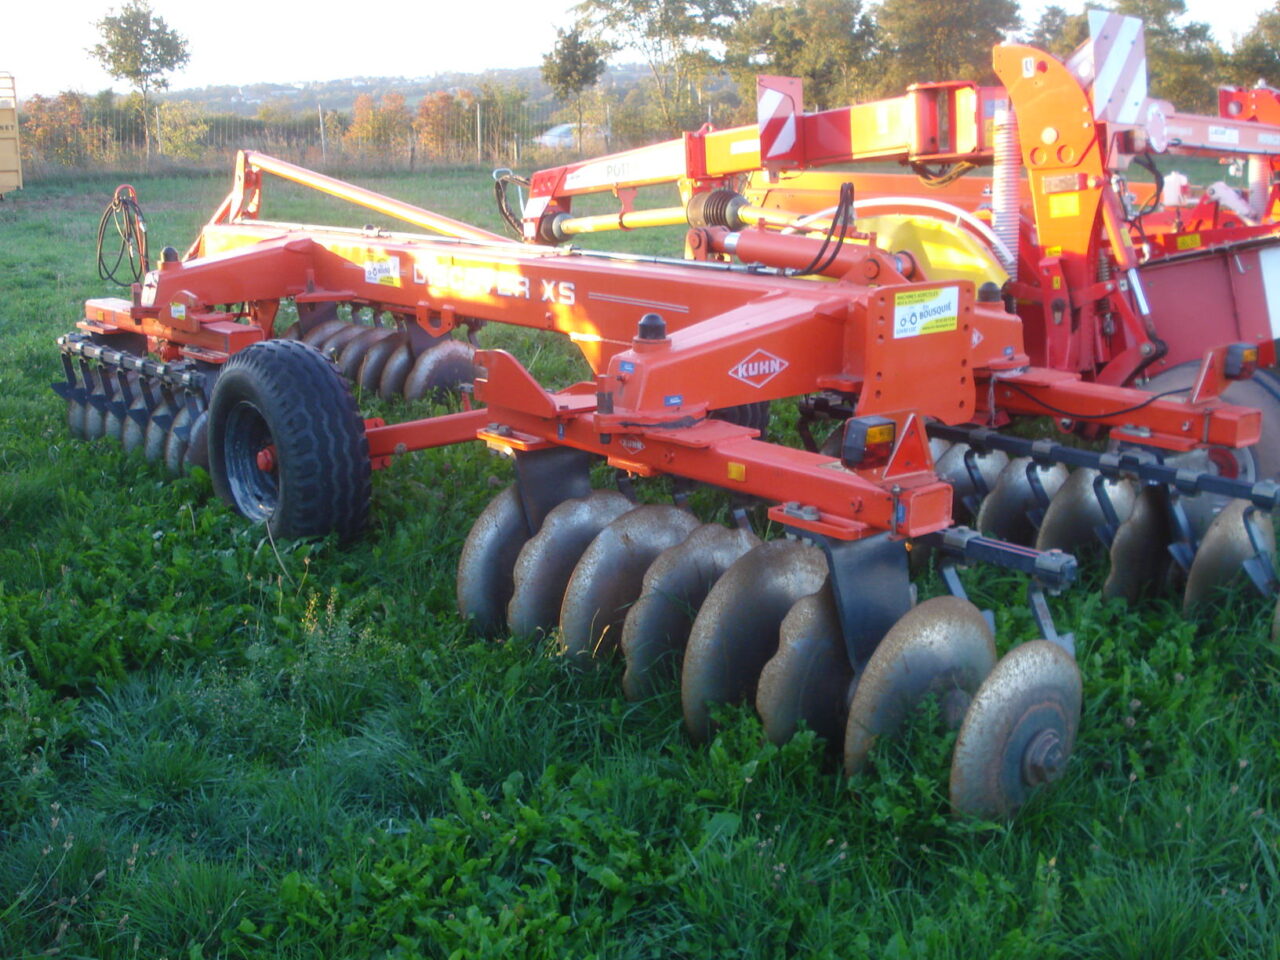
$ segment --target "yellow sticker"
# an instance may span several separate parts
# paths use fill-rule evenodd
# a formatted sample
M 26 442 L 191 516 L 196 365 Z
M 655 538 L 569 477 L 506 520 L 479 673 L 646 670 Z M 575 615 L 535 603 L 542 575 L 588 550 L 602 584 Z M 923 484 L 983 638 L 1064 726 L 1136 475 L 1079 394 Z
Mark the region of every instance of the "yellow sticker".
M 1056 290 L 1060 290 L 1062 287 L 1062 278 L 1056 275 L 1052 277 L 1052 289 Z
M 1198 233 L 1189 234 L 1176 237 L 1176 248 L 1179 250 L 1186 250 L 1198 248 L 1201 244 L 1201 235 Z
M 181 321 L 186 319 L 186 306 L 178 302 L 172 302 L 170 305 L 170 315 L 174 320 Z
M 746 467 L 743 463 L 731 461 L 727 463 L 727 475 L 728 479 L 741 482 L 746 480 Z
M 944 287 L 937 289 L 904 291 L 894 294 L 894 338 L 897 339 L 957 330 L 959 303 L 959 287 Z
M 1049 195 L 1049 217 L 1054 218 L 1071 217 L 1080 215 L 1080 196 L 1078 192 L 1068 192 Z
M 1045 248 L 1045 256 L 1050 257 L 1061 257 L 1063 250 L 1062 246 L 1058 245 L 1059 246 L 1050 246 Z

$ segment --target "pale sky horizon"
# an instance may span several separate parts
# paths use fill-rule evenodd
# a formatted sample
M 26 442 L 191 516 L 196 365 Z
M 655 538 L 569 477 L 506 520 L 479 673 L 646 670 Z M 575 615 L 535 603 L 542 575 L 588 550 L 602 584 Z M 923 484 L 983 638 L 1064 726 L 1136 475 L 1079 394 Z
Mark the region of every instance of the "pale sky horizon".
M 424 77 L 443 72 L 474 72 L 490 68 L 536 66 L 554 42 L 556 28 L 572 24 L 574 0 L 468 0 L 464 17 L 442 15 L 437 6 L 417 0 L 378 0 L 352 17 L 327 17 L 318 5 L 300 14 L 298 4 L 271 0 L 224 0 L 215 4 L 153 0 L 152 8 L 189 41 L 191 60 L 185 68 L 169 76 L 172 89 L 264 82 L 296 83 L 362 76 Z M 49 96 L 68 89 L 91 93 L 110 87 L 123 94 L 128 86 L 111 78 L 86 51 L 99 39 L 93 23 L 122 4 L 116 0 L 28 0 L 11 4 L 0 19 L 0 71 L 14 74 L 20 99 L 37 94 Z M 1209 22 L 1219 43 L 1228 47 L 1255 23 L 1258 13 L 1273 6 L 1269 0 L 1187 0 L 1188 19 Z M 1022 0 L 1023 18 L 1032 22 L 1051 0 Z M 1057 0 L 1070 11 L 1083 8 L 1082 0 Z

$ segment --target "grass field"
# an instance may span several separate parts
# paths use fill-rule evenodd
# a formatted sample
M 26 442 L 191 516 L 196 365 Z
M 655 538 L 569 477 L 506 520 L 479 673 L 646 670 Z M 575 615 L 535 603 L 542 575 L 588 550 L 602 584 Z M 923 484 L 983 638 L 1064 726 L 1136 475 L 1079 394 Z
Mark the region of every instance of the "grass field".
M 510 476 L 508 465 L 468 446 L 405 457 L 375 477 L 372 531 L 358 544 L 272 544 L 215 499 L 204 474 L 175 479 L 109 441 L 73 442 L 50 384 L 60 373 L 53 338 L 72 328 L 83 298 L 108 293 L 94 275 L 93 236 L 114 181 L 32 184 L 0 203 L 0 814 L 0 956 L 124 958 L 300 957 L 774 958 L 1267 957 L 1280 955 L 1280 655 L 1269 637 L 1271 605 L 1241 590 L 1199 624 L 1184 621 L 1170 601 L 1130 608 L 1097 598 L 1102 564 L 1087 561 L 1081 586 L 1054 602 L 1060 628 L 1075 630 L 1086 692 L 1081 737 L 1065 778 L 1008 825 L 957 820 L 946 809 L 946 775 L 952 738 L 926 710 L 901 743 L 878 746 L 873 771 L 849 781 L 811 735 L 773 748 L 747 709 L 726 710 L 722 731 L 707 749 L 686 741 L 675 691 L 638 704 L 621 699 L 617 666 L 586 674 L 527 644 L 473 641 L 454 614 L 454 566 L 471 521 Z M 137 180 L 153 243 L 184 248 L 230 185 L 227 176 Z M 364 180 L 372 188 L 496 229 L 489 184 L 482 170 Z M 1019 579 L 985 570 L 966 574 L 975 601 L 996 609 L 1002 647 L 1032 636 Z M 555 379 L 572 369 L 557 346 L 485 331 Z M 327 222 L 330 206 L 288 192 L 268 216 Z

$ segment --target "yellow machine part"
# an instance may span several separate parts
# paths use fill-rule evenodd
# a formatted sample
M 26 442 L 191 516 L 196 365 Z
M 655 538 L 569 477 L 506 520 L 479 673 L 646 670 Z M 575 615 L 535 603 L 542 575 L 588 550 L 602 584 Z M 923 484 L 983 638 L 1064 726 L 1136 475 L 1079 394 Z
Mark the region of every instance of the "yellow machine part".
M 970 280 L 977 286 L 990 281 L 1001 287 L 1009 278 L 990 248 L 978 237 L 964 227 L 945 220 L 914 214 L 885 214 L 859 218 L 856 222 L 857 229 L 864 232 L 875 232 L 878 246 L 890 252 L 905 250 L 913 255 L 930 281 L 955 280 Z
M 23 186 L 20 157 L 16 91 L 13 76 L 0 72 L 0 196 L 15 189 L 19 189 Z

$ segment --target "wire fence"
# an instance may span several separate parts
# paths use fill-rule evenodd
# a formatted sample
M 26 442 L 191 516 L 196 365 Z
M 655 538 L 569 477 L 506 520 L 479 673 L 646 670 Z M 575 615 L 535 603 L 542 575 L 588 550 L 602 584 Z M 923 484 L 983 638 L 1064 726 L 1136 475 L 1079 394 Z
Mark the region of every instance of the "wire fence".
M 511 98 L 473 96 L 465 92 L 428 95 L 411 111 L 399 95 L 388 95 L 379 104 L 362 97 L 350 112 L 322 109 L 297 113 L 267 110 L 254 117 L 209 112 L 190 101 L 168 101 L 148 106 L 145 117 L 141 109 L 100 104 L 79 94 L 62 94 L 54 98 L 32 97 L 20 105 L 19 116 L 24 169 L 30 179 L 82 171 L 193 169 L 224 170 L 236 151 L 247 148 L 312 167 L 406 170 L 433 165 L 479 164 L 523 168 L 552 165 L 583 155 L 593 155 L 626 146 L 609 135 L 607 121 L 581 124 L 582 141 L 579 145 L 578 124 L 564 122 L 564 111 L 551 104 L 530 104 Z

